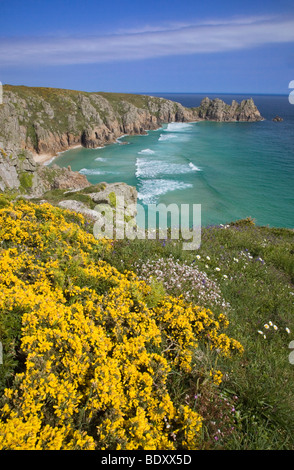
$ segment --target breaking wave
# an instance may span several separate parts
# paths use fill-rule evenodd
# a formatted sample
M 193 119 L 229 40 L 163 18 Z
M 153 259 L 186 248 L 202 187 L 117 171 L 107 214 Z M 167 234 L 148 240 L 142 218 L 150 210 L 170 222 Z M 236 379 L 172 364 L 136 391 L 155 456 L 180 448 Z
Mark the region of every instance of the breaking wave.
M 144 149 L 138 152 L 138 154 L 143 155 L 151 155 L 155 154 L 155 151 L 152 150 L 148 148 L 146 149 Z
M 156 203 L 159 197 L 169 192 L 177 190 L 182 190 L 193 187 L 193 185 L 188 183 L 184 183 L 180 181 L 173 180 L 167 179 L 148 179 L 140 181 L 138 193 L 138 199 L 142 201 L 143 204 L 152 204 Z
M 166 161 L 158 160 L 152 160 L 144 158 L 138 158 L 136 162 L 136 178 L 150 178 L 163 175 L 173 175 L 189 173 L 195 171 L 200 171 L 200 169 L 190 162 L 189 164 L 187 163 L 184 164 L 180 163 L 171 163 Z

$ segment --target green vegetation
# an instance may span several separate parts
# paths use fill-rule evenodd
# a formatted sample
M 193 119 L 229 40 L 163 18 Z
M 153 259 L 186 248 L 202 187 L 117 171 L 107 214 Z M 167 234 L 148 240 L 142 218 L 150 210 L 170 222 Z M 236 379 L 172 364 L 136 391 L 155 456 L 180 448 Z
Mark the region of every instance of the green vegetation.
M 45 204 L 36 205 L 24 200 L 19 199 L 0 209 L 0 236 L 1 240 L 0 261 L 0 335 L 5 355 L 0 370 L 0 449 L 44 450 L 111 449 L 195 449 L 201 446 L 203 417 L 195 408 L 194 390 L 196 385 L 215 394 L 222 379 L 222 372 L 214 367 L 219 356 L 229 363 L 244 350 L 242 344 L 224 333 L 228 325 L 226 316 L 192 304 L 182 298 L 168 296 L 160 282 L 153 281 L 150 287 L 132 272 L 121 273 L 108 262 L 106 252 L 115 254 L 115 241 L 94 238 L 87 223 L 81 215 Z M 196 353 L 209 349 L 209 359 L 206 364 L 198 363 Z
M 110 192 L 108 196 L 110 204 L 113 208 L 116 208 L 116 196 L 115 192 L 111 191 L 113 192 Z
M 34 334 L 57 335 L 59 322 L 72 319 L 68 313 L 60 317 L 50 317 L 52 312 L 72 312 L 77 316 L 84 309 L 93 312 L 93 298 L 106 309 L 107 315 L 101 314 L 101 325 L 106 325 L 108 342 L 117 334 L 117 338 L 130 338 L 128 320 L 119 317 L 130 301 L 133 309 L 126 315 L 139 315 L 132 324 L 132 334 L 148 334 L 146 311 L 158 312 L 169 298 L 175 298 L 174 311 L 187 303 L 212 311 L 217 319 L 223 312 L 229 321 L 225 334 L 240 342 L 245 353 L 229 358 L 218 353 L 209 346 L 208 334 L 192 352 L 190 370 L 176 366 L 180 357 L 188 351 L 186 342 L 182 351 L 174 340 L 174 333 L 185 317 L 179 317 L 175 324 L 160 323 L 160 331 L 166 335 L 163 358 L 173 357 L 170 361 L 171 370 L 166 379 L 167 390 L 175 406 L 187 406 L 203 419 L 200 439 L 196 446 L 201 449 L 253 450 L 294 450 L 294 366 L 289 361 L 289 342 L 294 339 L 294 234 L 292 230 L 256 226 L 250 218 L 223 226 L 203 228 L 201 247 L 196 251 L 184 251 L 180 240 L 119 240 L 99 245 L 92 239 L 92 225 L 79 215 L 45 205 L 35 206 L 20 200 L 11 206 L 11 198 L 1 194 L 0 200 L 3 222 L 1 229 L 1 264 L 10 276 L 2 276 L 2 293 L 12 293 L 2 301 L 4 307 L 0 314 L 0 335 L 5 344 L 6 358 L 0 374 L 2 392 L 5 386 L 17 387 L 13 382 L 15 374 L 25 372 L 26 355 L 20 347 L 22 327 L 22 314 L 26 317 L 27 336 L 33 329 L 42 305 L 44 317 Z M 55 190 L 45 195 L 53 203 L 63 198 L 81 198 L 84 194 Z M 49 367 L 50 357 L 44 359 L 32 352 L 30 366 Z M 53 329 L 46 327 L 46 303 L 41 298 L 46 292 L 53 308 L 48 313 Z M 79 374 L 79 391 L 87 391 L 89 376 L 93 371 L 89 369 L 83 382 Z M 89 436 L 95 436 L 80 413 L 78 432 L 86 428 Z M 151 287 L 149 292 L 136 281 L 129 281 L 131 271 Z M 51 422 L 55 422 L 51 399 L 46 404 Z M 113 439 L 108 445 L 110 449 L 116 437 L 114 427 L 109 431 Z M 74 329 L 69 334 L 69 343 L 73 348 Z M 55 296 L 62 293 L 61 302 L 55 305 Z M 154 345 L 147 353 L 160 351 Z M 81 433 L 81 439 L 86 446 L 86 437 Z M 111 290 L 118 283 L 120 290 Z M 114 303 L 120 298 L 119 309 Z M 209 370 L 214 378 L 209 381 Z M 140 323 L 140 314 L 146 319 Z
M 77 190 L 72 191 L 67 189 L 55 189 L 49 190 L 40 197 L 31 199 L 35 202 L 40 202 L 40 200 L 44 200 L 48 201 L 51 205 L 58 205 L 59 202 L 67 199 L 79 201 L 83 203 L 90 209 L 95 209 L 96 203 L 90 198 L 89 194 L 93 193 L 97 193 L 104 190 L 107 184 L 102 182 L 95 185 L 91 185 L 87 187 L 77 191 Z M 59 170 L 58 169 L 48 168 L 46 169 L 44 166 L 45 173 L 45 177 L 47 181 L 52 183 Z M 116 197 L 114 192 L 109 195 L 114 208 L 116 205 Z
M 61 136 L 68 133 L 80 138 L 87 129 L 97 126 L 101 120 L 107 125 L 114 112 L 117 120 L 121 123 L 124 115 L 128 112 L 130 106 L 147 110 L 153 115 L 159 117 L 158 107 L 162 102 L 161 98 L 142 95 L 116 93 L 94 92 L 85 92 L 70 90 L 40 87 L 33 87 L 4 85 L 4 89 L 5 93 L 12 92 L 19 98 L 25 101 L 26 105 L 24 107 L 19 103 L 13 101 L 19 121 L 19 122 L 26 127 L 26 138 L 37 152 L 39 151 L 38 146 L 39 144 L 36 129 L 36 124 L 46 131 L 46 134 L 51 133 L 57 136 Z M 174 107 L 176 113 L 178 105 L 175 102 Z
M 203 393 L 197 394 L 200 408 L 207 411 L 205 438 L 206 444 L 216 448 L 243 450 L 278 449 L 294 449 L 294 392 L 293 388 L 294 366 L 289 363 L 289 343 L 294 337 L 294 232 L 290 230 L 255 226 L 249 219 L 221 227 L 203 228 L 201 248 L 196 252 L 182 251 L 180 242 L 143 240 L 121 240 L 116 243 L 115 254 L 111 258 L 113 265 L 122 272 L 126 269 L 132 269 L 147 280 L 151 271 L 154 280 L 164 283 L 165 291 L 173 295 L 185 294 L 195 287 L 195 282 L 190 275 L 189 269 L 193 266 L 195 275 L 202 282 L 209 283 L 203 273 L 219 286 L 223 298 L 229 305 L 227 312 L 230 323 L 228 330 L 230 334 L 241 342 L 245 350 L 244 356 L 227 366 L 218 359 L 218 365 L 225 374 L 217 395 Z M 214 301 L 213 295 L 206 295 L 205 305 L 216 311 L 221 311 L 222 307 Z M 233 404 L 228 415 L 225 404 L 227 400 L 233 400 Z M 175 269 L 176 262 L 183 267 L 181 271 Z M 224 423 L 234 428 L 232 434 Z M 196 301 L 198 294 L 195 289 L 193 294 Z M 146 271 L 153 260 L 152 269 Z
M 121 105 L 122 101 L 128 103 L 129 103 L 139 108 L 146 108 L 148 101 L 149 97 L 142 95 L 131 94 L 121 93 L 99 92 L 98 94 L 107 99 L 112 106 L 117 110 L 121 109 Z
M 26 134 L 26 139 L 29 140 L 36 151 L 38 150 L 38 141 L 36 131 L 34 126 L 33 123 L 29 122 L 27 123 Z
M 32 187 L 33 183 L 33 173 L 26 172 L 22 172 L 19 176 L 20 184 L 20 191 L 25 193 L 29 191 Z
M 57 205 L 60 201 L 68 199 L 78 201 L 83 203 L 89 207 L 90 209 L 94 209 L 96 205 L 90 197 L 86 193 L 85 195 L 83 190 L 79 191 L 71 191 L 63 189 L 56 189 L 45 192 L 44 195 L 41 197 L 53 205 Z M 34 201 L 38 201 L 38 199 L 34 199 Z
M 97 184 L 91 185 L 87 187 L 82 190 L 83 194 L 94 193 L 96 193 L 102 191 L 106 188 L 107 184 L 103 182 Z

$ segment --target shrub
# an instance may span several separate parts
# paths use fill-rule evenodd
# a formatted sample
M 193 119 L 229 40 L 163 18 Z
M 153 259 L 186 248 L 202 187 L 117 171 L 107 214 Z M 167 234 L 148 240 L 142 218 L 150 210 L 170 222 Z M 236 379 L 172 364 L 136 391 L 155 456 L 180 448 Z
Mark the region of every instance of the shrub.
M 0 210 L 0 233 L 2 244 L 0 255 L 0 326 L 4 348 L 5 376 L 1 376 L 3 393 L 0 404 L 0 449 L 195 449 L 199 447 L 203 417 L 191 406 L 178 398 L 179 389 L 174 393 L 174 376 L 179 378 L 182 390 L 189 388 L 191 381 L 209 380 L 212 385 L 220 382 L 221 372 L 205 370 L 198 367 L 196 352 L 203 345 L 216 357 L 230 358 L 234 353 L 242 353 L 243 349 L 240 343 L 223 332 L 229 323 L 224 315 L 215 315 L 208 309 L 198 307 L 180 297 L 167 296 L 159 283 L 149 286 L 130 271 L 121 274 L 107 262 L 100 259 L 104 251 L 112 250 L 112 241 L 97 240 L 83 229 L 85 222 L 82 216 L 45 204 L 38 206 L 21 200 Z M 15 363 L 6 364 L 8 350 Z

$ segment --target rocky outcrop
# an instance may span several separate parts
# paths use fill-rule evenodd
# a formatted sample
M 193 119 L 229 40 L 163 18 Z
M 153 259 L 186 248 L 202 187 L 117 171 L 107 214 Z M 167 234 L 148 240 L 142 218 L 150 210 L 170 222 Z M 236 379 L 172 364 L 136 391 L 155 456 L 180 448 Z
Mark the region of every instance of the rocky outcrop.
M 110 183 L 108 184 L 104 183 L 106 188 L 98 192 L 91 193 L 91 188 L 89 188 L 88 194 L 91 198 L 96 204 L 104 203 L 116 205 L 112 197 L 113 193 L 117 196 L 123 197 L 127 204 L 136 204 L 137 200 L 137 192 L 135 188 L 124 183 Z
M 272 120 L 272 121 L 277 122 L 283 122 L 283 118 L 277 115 L 278 116 L 275 116 Z
M 77 201 L 73 199 L 66 199 L 68 200 L 63 200 L 58 203 L 58 206 L 62 208 L 82 214 L 85 218 L 90 219 L 94 221 L 98 220 L 102 220 L 101 214 L 98 212 L 94 210 L 89 208 L 86 204 L 80 201 Z
M 4 85 L 3 103 L 0 107 L 0 147 L 5 149 L 10 148 L 15 151 L 21 149 L 29 150 L 36 155 L 44 154 L 53 155 L 77 145 L 92 148 L 114 142 L 119 137 L 125 134 L 144 134 L 149 130 L 153 130 L 168 122 L 187 122 L 203 120 L 224 121 L 257 121 L 262 119 L 252 99 L 244 100 L 239 104 L 234 100 L 230 106 L 218 99 L 212 100 L 206 97 L 198 108 L 186 108 L 179 103 L 157 97 L 139 95 L 104 93 L 90 93 L 67 90 L 23 87 Z
M 77 172 L 73 172 L 70 167 L 66 168 L 61 168 L 56 165 L 49 167 L 38 164 L 35 162 L 30 152 L 23 150 L 18 155 L 8 154 L 0 147 L 0 191 L 6 191 L 15 192 L 15 197 L 21 195 L 30 198 L 40 198 L 40 203 L 49 202 L 57 205 L 65 209 L 80 213 L 86 218 L 94 222 L 99 222 L 102 226 L 105 222 L 102 214 L 104 209 L 109 214 L 109 207 L 115 213 L 118 208 L 123 210 L 122 224 L 127 223 L 136 229 L 136 224 L 135 219 L 136 215 L 137 193 L 136 188 L 129 186 L 124 183 L 114 183 L 108 184 L 103 182 L 96 185 L 90 184 L 84 175 Z M 123 201 L 123 207 L 120 205 Z M 120 201 L 117 197 L 121 197 Z
M 204 98 L 198 108 L 186 108 L 179 103 L 157 97 L 138 95 L 106 93 L 93 93 L 45 88 L 22 87 L 5 85 L 3 89 L 3 102 L 0 106 L 0 190 L 14 190 L 31 197 L 39 197 L 47 191 L 67 189 L 79 190 L 91 186 L 86 177 L 80 173 L 74 172 L 69 168 L 49 167 L 36 163 L 36 155 L 45 154 L 51 156 L 79 144 L 91 148 L 98 147 L 115 141 L 124 134 L 144 134 L 149 130 L 153 130 L 168 122 L 187 122 L 204 120 L 221 121 L 258 121 L 262 118 L 252 99 L 244 100 L 239 104 L 234 100 L 230 106 L 219 99 Z M 135 202 L 136 197 L 128 186 L 119 182 L 117 187 L 107 186 L 107 190 L 92 194 L 92 203 L 112 205 L 110 196 L 113 192 Z
M 81 189 L 89 186 L 90 184 L 85 176 L 77 172 L 73 172 L 70 168 L 61 168 L 56 165 L 49 167 L 38 164 L 34 161 L 32 154 L 28 151 L 24 150 L 15 153 L 12 151 L 8 152 L 0 147 L 0 191 L 13 190 L 29 196 L 36 197 L 40 196 L 47 191 L 55 189 Z
M 67 199 L 63 199 L 57 203 L 59 206 L 82 214 L 86 217 L 96 221 L 103 221 L 103 217 L 101 214 L 110 207 L 114 213 L 118 207 L 121 211 L 123 208 L 123 217 L 122 222 L 127 222 L 134 221 L 137 213 L 136 205 L 137 203 L 137 193 L 136 188 L 123 183 L 101 183 L 97 185 L 92 185 L 85 191 L 82 190 L 65 192 L 63 196 L 67 196 Z M 80 201 L 81 196 L 87 199 L 87 202 Z M 123 207 L 119 204 L 123 202 Z M 120 201 L 117 199 L 121 197 Z
M 263 120 L 263 119 L 252 98 L 244 100 L 239 104 L 237 101 L 233 100 L 231 105 L 226 104 L 225 102 L 219 99 L 210 100 L 209 98 L 204 98 L 201 103 L 200 107 L 195 109 L 198 109 L 198 114 L 199 118 L 212 121 L 224 122 L 241 121 L 259 121 Z
M 13 150 L 25 149 L 30 151 L 34 154 L 43 154 L 54 155 L 75 145 L 80 145 L 91 148 L 114 142 L 119 137 L 124 134 L 142 134 L 149 130 L 159 128 L 164 122 L 179 121 L 190 121 L 195 118 L 194 113 L 180 104 L 161 98 L 137 95 L 127 95 L 107 93 L 90 93 L 53 89 L 10 86 L 4 86 L 3 103 L 0 107 L 0 142 L 5 150 L 9 145 Z

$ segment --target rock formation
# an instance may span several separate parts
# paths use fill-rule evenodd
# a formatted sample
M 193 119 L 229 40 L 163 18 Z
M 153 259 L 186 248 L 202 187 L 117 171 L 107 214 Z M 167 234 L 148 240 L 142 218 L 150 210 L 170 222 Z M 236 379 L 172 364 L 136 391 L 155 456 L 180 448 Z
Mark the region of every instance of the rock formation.
M 278 116 L 275 116 L 272 120 L 272 121 L 277 122 L 283 122 L 283 118 L 277 115 Z
M 118 197 L 122 197 L 121 201 L 124 205 L 123 209 L 124 213 L 124 217 L 123 221 L 135 220 L 137 212 L 136 203 L 137 205 L 137 192 L 135 188 L 124 183 L 112 183 L 108 184 L 104 182 L 97 185 L 92 185 L 84 191 L 83 189 L 76 191 L 72 191 L 64 192 L 65 200 L 61 194 L 61 199 L 58 203 L 59 206 L 76 212 L 82 213 L 84 216 L 93 220 L 101 220 L 101 212 L 108 206 L 115 211 L 118 206 Z M 81 196 L 87 197 L 87 201 L 83 202 L 79 200 Z
M 77 145 L 93 148 L 113 142 L 125 134 L 144 134 L 149 130 L 158 129 L 163 123 L 174 122 L 188 122 L 205 120 L 220 121 L 258 121 L 262 118 L 252 99 L 244 100 L 239 104 L 234 100 L 230 106 L 218 99 L 212 100 L 206 97 L 198 108 L 186 108 L 180 104 L 163 98 L 140 95 L 105 93 L 92 93 L 67 90 L 4 85 L 3 90 L 3 102 L 0 106 L 0 191 L 8 190 L 17 191 L 30 197 L 39 197 L 47 191 L 71 189 L 77 191 L 91 186 L 86 177 L 68 168 L 50 167 L 36 163 L 36 156 L 45 154 L 49 157 Z M 113 189 L 110 184 L 105 191 L 93 192 L 90 198 L 91 203 L 99 203 L 112 204 L 108 194 L 114 192 L 119 195 L 127 195 L 128 200 L 134 199 L 134 188 L 128 189 L 121 182 Z M 82 205 L 75 201 L 74 206 L 81 209 Z M 68 200 L 62 205 L 69 206 Z
M 75 145 L 81 145 L 85 147 L 92 148 L 116 141 L 116 139 L 124 134 L 144 134 L 148 130 L 155 129 L 161 126 L 163 122 L 180 121 L 192 121 L 195 117 L 193 111 L 184 107 L 180 104 L 160 98 L 146 96 L 105 93 L 94 93 L 78 92 L 67 90 L 10 86 L 4 86 L 3 103 L 0 107 L 0 141 L 4 149 L 9 147 L 14 150 L 25 149 L 30 151 L 34 154 L 43 154 L 54 155 Z
M 173 122 L 187 122 L 203 120 L 224 121 L 257 121 L 262 119 L 252 99 L 244 100 L 239 104 L 234 100 L 230 106 L 218 99 L 212 100 L 206 97 L 198 108 L 186 108 L 179 103 L 157 97 L 139 95 L 106 93 L 92 93 L 45 88 L 35 88 L 4 85 L 3 90 L 3 103 L 0 108 L 0 145 L 5 151 L 8 147 L 13 150 L 25 149 L 30 151 L 34 154 L 43 154 L 54 155 L 76 145 L 92 148 L 116 141 L 117 138 L 125 134 L 144 134 L 148 130 L 156 129 L 164 123 Z
M 17 191 L 23 194 L 30 195 L 36 197 L 40 196 L 48 190 L 57 189 L 81 189 L 90 185 L 86 177 L 80 173 L 71 171 L 69 168 L 61 168 L 56 165 L 49 167 L 38 164 L 34 161 L 31 153 L 25 150 L 14 152 L 8 152 L 0 148 L 0 191 L 11 190 Z
M 199 108 L 197 108 L 199 118 L 212 121 L 226 122 L 239 121 L 259 121 L 263 120 L 263 119 L 252 98 L 242 101 L 239 105 L 234 99 L 231 105 L 226 104 L 225 102 L 219 99 L 210 100 L 209 98 L 204 98 L 201 103 Z

